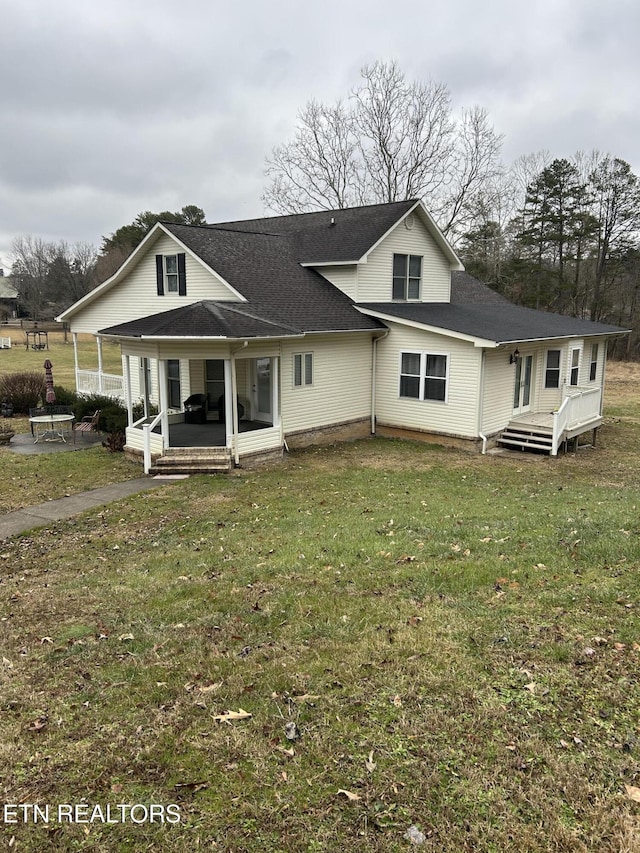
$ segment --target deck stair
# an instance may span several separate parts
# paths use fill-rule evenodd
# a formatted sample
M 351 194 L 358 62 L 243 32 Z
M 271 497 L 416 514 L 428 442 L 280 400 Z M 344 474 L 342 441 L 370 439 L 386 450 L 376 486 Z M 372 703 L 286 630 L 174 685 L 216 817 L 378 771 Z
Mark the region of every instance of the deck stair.
M 551 453 L 553 433 L 552 429 L 537 425 L 529 425 L 512 421 L 500 434 L 496 441 L 497 445 L 513 450 L 542 452 Z
M 151 469 L 150 473 L 155 475 L 162 474 L 229 473 L 231 466 L 231 455 L 228 448 L 184 447 L 168 448 L 163 455 L 155 460 Z

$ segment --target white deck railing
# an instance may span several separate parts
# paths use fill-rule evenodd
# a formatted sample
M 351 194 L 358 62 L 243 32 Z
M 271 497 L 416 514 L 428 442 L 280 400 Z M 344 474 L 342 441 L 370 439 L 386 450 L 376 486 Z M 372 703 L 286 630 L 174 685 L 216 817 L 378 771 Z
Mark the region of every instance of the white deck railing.
M 565 387 L 563 392 L 565 396 L 561 405 L 557 411 L 553 413 L 553 427 L 551 455 L 555 456 L 566 434 L 597 421 L 601 416 L 602 389 L 598 387 L 583 388 L 575 386 Z
M 93 371 L 77 369 L 76 374 L 76 388 L 78 393 L 88 395 L 99 395 L 116 398 L 124 401 L 125 397 L 124 390 L 124 378 L 121 376 Z
M 9 337 L 0 336 L 0 349 L 7 349 L 11 348 L 11 338 Z

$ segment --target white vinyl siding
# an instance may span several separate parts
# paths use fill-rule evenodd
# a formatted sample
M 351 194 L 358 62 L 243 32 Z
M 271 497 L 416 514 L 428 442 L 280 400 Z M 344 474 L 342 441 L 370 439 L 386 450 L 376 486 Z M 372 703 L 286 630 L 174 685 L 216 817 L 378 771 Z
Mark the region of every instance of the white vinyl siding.
M 513 414 L 514 378 L 513 366 L 509 364 L 509 355 L 503 350 L 487 350 L 485 357 L 484 380 L 482 399 L 482 410 L 481 431 L 489 437 L 505 427 L 511 419 Z
M 300 346 L 300 342 L 283 342 L 281 364 L 281 390 L 282 421 L 287 433 L 320 427 L 368 417 L 371 413 L 371 374 L 372 342 L 370 334 L 347 334 L 341 334 L 309 336 L 306 340 L 313 346 L 313 384 L 306 387 L 302 396 L 299 388 L 294 388 L 294 354 Z
M 377 344 L 376 386 L 376 418 L 381 425 L 468 437 L 477 436 L 481 351 L 470 343 L 429 332 L 390 323 L 392 333 Z M 403 353 L 419 353 L 448 354 L 447 394 L 446 403 L 435 400 L 414 399 L 400 396 L 399 367 Z
M 355 264 L 352 265 L 341 265 L 316 268 L 316 271 L 324 277 L 353 300 L 357 300 L 357 268 Z
M 85 332 L 94 334 L 100 329 L 193 303 L 204 299 L 234 301 L 239 299 L 217 276 L 213 275 L 188 253 L 185 257 L 187 296 L 167 292 L 162 296 L 157 296 L 156 255 L 174 255 L 184 251 L 169 235 L 164 235 L 149 247 L 146 253 L 124 279 L 76 314 L 70 322 L 73 332 Z
M 450 297 L 451 266 L 417 215 L 415 215 L 413 229 L 407 230 L 401 221 L 394 229 L 367 257 L 367 262 L 358 265 L 357 301 L 364 302 L 391 302 L 393 283 L 393 254 L 422 256 L 422 275 L 420 301 L 429 302 L 448 302 Z

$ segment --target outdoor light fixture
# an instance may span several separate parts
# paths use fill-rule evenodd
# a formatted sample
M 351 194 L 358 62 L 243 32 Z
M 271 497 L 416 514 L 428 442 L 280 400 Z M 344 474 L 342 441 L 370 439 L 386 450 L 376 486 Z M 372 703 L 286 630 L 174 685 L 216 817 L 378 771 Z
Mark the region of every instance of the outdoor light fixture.
M 509 362 L 511 364 L 515 363 L 517 360 L 520 354 L 518 348 L 516 348 L 514 352 L 510 355 Z

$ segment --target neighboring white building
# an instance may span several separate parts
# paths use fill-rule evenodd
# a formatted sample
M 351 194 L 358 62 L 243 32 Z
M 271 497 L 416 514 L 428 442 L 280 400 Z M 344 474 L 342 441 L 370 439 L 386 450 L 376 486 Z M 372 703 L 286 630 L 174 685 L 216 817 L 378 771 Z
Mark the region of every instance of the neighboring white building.
M 375 433 L 472 442 L 485 449 L 491 442 L 545 449 L 554 455 L 563 441 L 601 424 L 607 339 L 625 329 L 515 306 L 464 272 L 462 265 L 420 200 L 201 226 L 158 223 L 114 275 L 59 316 L 74 331 L 97 335 L 99 357 L 103 337 L 121 342 L 123 378 L 78 372 L 78 389 L 108 391 L 119 386 L 130 410 L 126 450 L 144 455 L 146 471 L 154 464 L 215 470 L 283 453 L 284 448 Z M 132 418 L 135 401 L 141 401 L 145 415 L 136 422 Z M 184 404 L 193 395 L 202 395 L 203 409 Z M 160 407 L 158 416 L 150 414 L 152 403 Z

